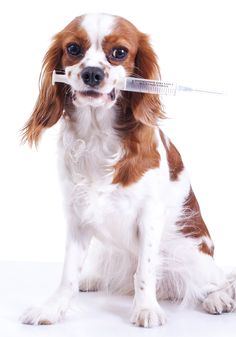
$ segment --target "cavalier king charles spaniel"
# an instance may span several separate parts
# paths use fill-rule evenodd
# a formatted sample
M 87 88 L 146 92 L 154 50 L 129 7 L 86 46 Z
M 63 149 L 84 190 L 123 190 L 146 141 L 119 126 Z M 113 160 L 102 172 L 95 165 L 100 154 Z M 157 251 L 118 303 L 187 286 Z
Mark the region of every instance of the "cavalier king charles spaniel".
M 122 91 L 117 89 L 117 82 L 126 76 L 148 79 L 159 79 L 160 75 L 156 56 L 150 44 L 148 36 L 140 32 L 132 23 L 121 17 L 104 14 L 90 14 L 77 17 L 55 36 L 43 62 L 39 96 L 33 112 L 24 129 L 24 138 L 30 145 L 37 144 L 43 131 L 60 121 L 61 127 L 59 142 L 59 168 L 63 191 L 68 227 L 66 250 L 62 278 L 58 289 L 43 305 L 29 308 L 20 318 L 24 324 L 51 324 L 62 320 L 78 290 L 93 291 L 104 289 L 134 296 L 131 318 L 131 322 L 137 326 L 148 327 L 163 325 L 166 321 L 166 315 L 159 303 L 160 300 L 180 301 L 185 304 L 201 304 L 205 311 L 214 314 L 233 311 L 235 307 L 235 277 L 226 275 L 215 263 L 213 257 L 214 247 L 208 230 L 203 219 L 180 154 L 168 137 L 159 128 L 159 122 L 164 116 L 159 96 L 155 95 Z M 55 69 L 64 71 L 69 83 L 52 83 L 52 74 Z

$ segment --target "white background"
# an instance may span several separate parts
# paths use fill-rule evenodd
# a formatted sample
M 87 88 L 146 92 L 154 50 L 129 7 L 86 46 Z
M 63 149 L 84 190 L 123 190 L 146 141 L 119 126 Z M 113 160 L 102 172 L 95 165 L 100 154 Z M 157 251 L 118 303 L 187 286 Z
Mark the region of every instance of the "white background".
M 225 0 L 183 1 L 154 0 L 138 1 L 74 1 L 70 0 L 44 1 L 9 0 L 0 4 L 0 49 L 1 80 L 0 131 L 0 260 L 27 261 L 62 261 L 64 252 L 65 222 L 62 207 L 62 201 L 57 175 L 56 154 L 57 126 L 44 134 L 43 140 L 37 151 L 26 146 L 20 145 L 19 131 L 29 117 L 38 94 L 38 80 L 42 60 L 50 42 L 50 38 L 76 16 L 89 12 L 105 12 L 124 16 L 135 24 L 141 31 L 150 34 L 155 49 L 158 55 L 163 79 L 198 87 L 223 90 L 228 95 L 180 94 L 175 97 L 164 97 L 163 101 L 168 118 L 161 126 L 180 150 L 192 180 L 192 184 L 201 206 L 203 214 L 216 246 L 216 260 L 221 265 L 236 265 L 236 253 L 235 236 L 236 232 L 235 211 L 236 175 L 235 146 L 236 141 L 235 126 L 236 117 L 235 88 L 236 67 L 235 36 L 236 31 L 234 1 Z

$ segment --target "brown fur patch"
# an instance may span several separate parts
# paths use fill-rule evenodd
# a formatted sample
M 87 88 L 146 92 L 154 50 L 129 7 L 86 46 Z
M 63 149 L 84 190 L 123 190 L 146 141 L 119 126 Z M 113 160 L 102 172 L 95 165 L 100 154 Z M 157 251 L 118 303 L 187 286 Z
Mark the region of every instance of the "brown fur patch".
M 69 27 L 65 28 L 62 32 L 57 35 L 56 37 L 61 40 L 61 47 L 63 51 L 62 60 L 61 60 L 63 67 L 63 68 L 67 66 L 71 66 L 78 63 L 82 60 L 83 56 L 90 47 L 91 46 L 88 35 L 87 35 L 86 31 L 82 29 L 79 25 L 77 20 L 76 25 L 75 22 L 71 22 L 71 28 Z M 66 50 L 66 47 L 72 43 L 77 43 L 81 48 L 82 49 L 82 53 L 81 57 L 69 55 Z
M 121 18 L 117 18 L 117 23 L 112 33 L 104 38 L 102 45 L 104 51 L 108 58 L 110 63 L 114 65 L 118 65 L 120 64 L 125 67 L 128 75 L 133 75 L 134 65 L 135 67 L 135 58 L 137 53 L 138 47 L 139 32 L 131 23 Z M 111 55 L 113 49 L 118 47 L 125 47 L 128 51 L 127 57 L 123 60 L 117 60 L 112 58 Z
M 171 141 L 170 140 L 168 146 L 163 132 L 160 129 L 160 135 L 161 139 L 166 151 L 167 161 L 168 161 L 169 169 L 170 180 L 173 181 L 178 180 L 179 174 L 183 171 L 184 167 L 180 153 L 178 151 Z
M 211 238 L 209 232 L 203 219 L 201 213 L 200 208 L 192 188 L 191 188 L 188 196 L 185 201 L 183 205 L 184 214 L 183 216 L 183 220 L 179 221 L 178 224 L 180 227 L 180 232 L 184 234 L 184 236 L 193 238 L 197 238 L 206 237 Z M 214 252 L 214 247 L 210 247 L 203 241 L 199 246 L 199 250 L 209 255 L 213 256 Z
M 123 135 L 123 141 L 124 149 L 125 153 L 123 157 L 115 166 L 115 172 L 113 182 L 115 184 L 119 183 L 123 186 L 128 186 L 138 181 L 143 175 L 147 170 L 152 169 L 159 167 L 160 159 L 160 155 L 156 149 L 157 145 L 155 141 L 153 129 L 140 123 L 134 130 L 130 131 Z
M 183 220 L 178 222 L 181 227 L 180 231 L 187 237 L 197 238 L 206 237 L 210 237 L 209 232 L 203 220 L 198 202 L 191 188 L 188 196 L 185 201 L 183 206 L 184 212 Z M 178 180 L 179 174 L 183 171 L 184 167 L 181 156 L 175 146 L 169 141 L 169 144 L 167 144 L 164 134 L 160 129 L 160 135 L 161 139 L 166 151 L 166 154 L 169 167 L 169 172 L 170 180 L 174 181 Z M 209 255 L 213 256 L 214 251 L 214 247 L 208 247 L 205 241 L 199 244 L 199 250 Z
M 199 245 L 199 250 L 204 253 L 209 255 L 212 256 L 214 255 L 214 247 L 210 247 L 204 242 L 200 244 Z

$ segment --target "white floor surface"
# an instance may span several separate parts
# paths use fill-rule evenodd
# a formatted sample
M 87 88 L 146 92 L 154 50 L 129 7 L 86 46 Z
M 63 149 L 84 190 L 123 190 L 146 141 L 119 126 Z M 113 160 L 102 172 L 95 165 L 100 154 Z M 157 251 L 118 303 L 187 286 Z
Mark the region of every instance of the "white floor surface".
M 130 311 L 132 303 L 132 297 L 127 297 L 115 296 L 100 292 L 96 293 L 79 293 L 73 302 L 72 307 L 65 320 L 59 324 L 48 326 L 29 326 L 21 324 L 18 319 L 23 310 L 32 304 L 36 304 L 41 302 L 51 294 L 58 284 L 60 277 L 62 265 L 57 264 L 0 262 L 0 337 L 101 337 L 127 337 L 141 336 L 146 337 L 159 336 L 173 337 L 171 336 L 192 337 L 198 336 L 207 337 L 227 337 L 236 336 L 236 313 L 225 314 L 221 315 L 210 315 L 205 313 L 199 309 L 179 309 L 178 305 L 165 302 L 161 303 L 168 316 L 168 323 L 163 327 L 159 327 L 152 329 L 145 329 L 132 326 L 129 322 Z

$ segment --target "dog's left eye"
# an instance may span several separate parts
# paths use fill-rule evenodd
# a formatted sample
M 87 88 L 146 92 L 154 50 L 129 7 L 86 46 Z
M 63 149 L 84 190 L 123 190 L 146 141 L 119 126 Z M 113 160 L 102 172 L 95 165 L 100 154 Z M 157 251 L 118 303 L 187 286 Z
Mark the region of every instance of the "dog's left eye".
M 125 59 L 128 53 L 128 50 L 125 48 L 121 47 L 119 48 L 114 48 L 112 51 L 111 55 L 113 59 L 117 60 L 121 60 Z
M 82 49 L 80 45 L 79 47 L 79 45 L 75 43 L 72 43 L 67 46 L 67 50 L 68 54 L 74 56 L 78 57 L 82 55 Z

